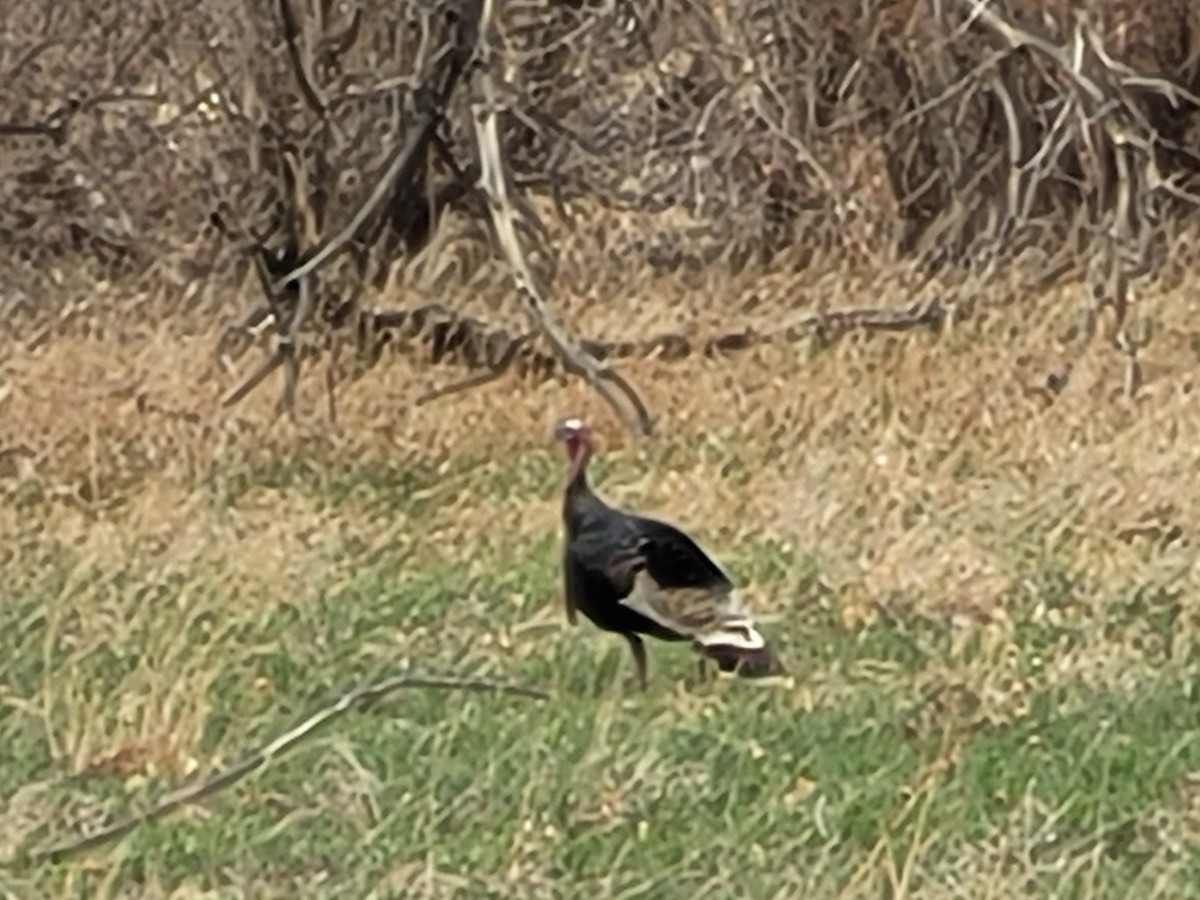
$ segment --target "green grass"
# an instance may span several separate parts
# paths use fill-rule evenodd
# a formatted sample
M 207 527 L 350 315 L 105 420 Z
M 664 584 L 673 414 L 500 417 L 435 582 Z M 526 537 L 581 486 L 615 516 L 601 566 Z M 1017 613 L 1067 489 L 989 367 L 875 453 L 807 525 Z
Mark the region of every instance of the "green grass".
M 1052 625 L 1017 618 L 1010 676 L 1025 685 L 1021 701 L 995 696 L 1004 664 L 980 648 L 954 649 L 945 624 L 891 617 L 854 633 L 842 627 L 819 560 L 763 538 L 728 548 L 730 568 L 786 598 L 784 620 L 771 625 L 797 684 L 792 688 L 698 679 L 687 646 L 652 645 L 650 691 L 633 692 L 625 643 L 587 626 L 562 627 L 556 534 L 523 548 L 499 536 L 464 549 L 472 565 L 424 566 L 419 545 L 362 550 L 296 596 L 268 604 L 230 597 L 217 569 L 151 577 L 133 560 L 126 569 L 99 568 L 32 527 L 0 616 L 0 844 L 41 845 L 135 809 L 184 780 L 163 772 L 130 778 L 80 775 L 81 763 L 112 746 L 107 735 L 175 734 L 206 770 L 231 762 L 353 686 L 406 668 L 479 673 L 544 686 L 554 697 L 548 702 L 414 690 L 338 721 L 262 771 L 190 809 L 139 829 L 114 845 L 58 865 L 0 870 L 0 889 L 15 896 L 160 896 L 185 887 L 226 896 L 698 897 L 895 896 L 1009 896 L 1102 897 L 1200 896 L 1194 775 L 1200 772 L 1200 684 L 1192 655 L 1168 657 L 1153 645 L 1103 685 L 1056 672 L 1055 661 L 1081 649 L 1101 654 L 1139 620 L 1151 636 L 1175 629 L 1171 593 L 1132 586 L 1108 601 L 1105 622 L 1068 615 Z M 432 506 L 433 475 L 418 469 L 402 484 L 388 470 L 350 467 L 330 477 L 313 471 L 249 470 L 207 488 L 219 503 L 235 503 L 249 491 L 298 491 L 419 522 Z M 1026 588 L 1015 608 L 1075 609 L 1084 587 L 1061 556 L 1028 557 Z M 552 458 L 535 454 L 509 468 L 476 462 L 460 481 L 490 497 L 533 490 L 548 498 Z

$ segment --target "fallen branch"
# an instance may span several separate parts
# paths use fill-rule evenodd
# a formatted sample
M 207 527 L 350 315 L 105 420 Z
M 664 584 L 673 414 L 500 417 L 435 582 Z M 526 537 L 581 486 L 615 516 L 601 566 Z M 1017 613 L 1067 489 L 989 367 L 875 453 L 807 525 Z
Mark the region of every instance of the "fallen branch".
M 233 765 L 205 780 L 165 795 L 149 809 L 80 838 L 33 851 L 17 862 L 28 864 L 52 864 L 119 839 L 141 826 L 157 820 L 187 805 L 194 804 L 230 786 L 294 747 L 323 725 L 353 709 L 364 709 L 389 694 L 401 689 L 428 688 L 447 690 L 487 691 L 543 700 L 550 697 L 545 691 L 483 678 L 456 676 L 400 675 L 348 692 L 336 701 Z
M 415 355 L 431 366 L 452 366 L 467 372 L 464 377 L 426 391 L 414 402 L 418 405 L 476 388 L 512 372 L 523 381 L 542 383 L 568 374 L 562 356 L 538 347 L 535 332 L 522 332 L 500 323 L 460 315 L 442 304 L 430 303 L 410 308 L 360 312 L 352 342 L 359 375 L 375 366 L 389 346 L 394 353 Z M 642 338 L 622 340 L 580 339 L 579 345 L 590 357 L 607 365 L 615 361 L 654 359 L 673 362 L 695 357 L 716 358 L 771 344 L 790 345 L 815 335 L 829 342 L 851 332 L 900 332 L 925 327 L 935 329 L 946 323 L 956 305 L 933 296 L 894 310 L 868 307 L 817 310 L 788 317 L 782 323 L 762 329 L 751 325 L 734 326 L 698 337 L 681 332 L 664 332 Z M 296 346 L 293 351 L 312 359 L 325 352 L 336 358 L 345 343 L 336 332 L 327 335 L 324 345 Z M 960 304 L 954 315 L 960 319 L 969 316 L 974 304 Z M 251 387 L 268 373 L 262 365 L 246 383 Z M 221 360 L 231 366 L 236 354 L 227 349 Z M 267 363 L 271 371 L 284 361 L 273 356 Z M 244 387 L 227 402 L 235 402 L 246 394 Z

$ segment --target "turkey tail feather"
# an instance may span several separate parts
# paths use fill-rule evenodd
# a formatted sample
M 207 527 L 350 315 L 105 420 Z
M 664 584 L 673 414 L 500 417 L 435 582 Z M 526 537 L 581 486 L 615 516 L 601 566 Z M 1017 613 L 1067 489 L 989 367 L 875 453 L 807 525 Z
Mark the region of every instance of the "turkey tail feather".
M 721 671 L 751 678 L 786 674 L 786 670 L 770 645 L 765 642 L 756 647 L 696 640 L 697 649 L 705 656 L 714 660 Z
M 786 674 L 773 649 L 755 626 L 751 617 L 743 611 L 737 593 L 725 590 L 723 585 L 715 589 L 708 587 L 663 589 L 644 569 L 635 576 L 633 590 L 621 602 L 664 627 L 691 638 L 695 647 L 701 654 L 715 660 L 722 671 L 752 677 Z

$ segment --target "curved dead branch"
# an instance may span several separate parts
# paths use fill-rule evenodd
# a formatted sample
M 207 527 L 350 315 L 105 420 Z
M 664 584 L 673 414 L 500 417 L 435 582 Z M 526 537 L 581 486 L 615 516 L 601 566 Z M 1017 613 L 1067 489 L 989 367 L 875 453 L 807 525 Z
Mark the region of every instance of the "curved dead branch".
M 295 747 L 321 727 L 352 710 L 362 710 L 399 690 L 419 688 L 498 693 L 540 700 L 548 699 L 550 695 L 541 690 L 486 678 L 462 676 L 414 675 L 406 674 L 354 689 L 229 767 L 201 781 L 170 793 L 160 799 L 148 809 L 82 837 L 32 851 L 16 861 L 18 865 L 55 864 L 67 858 L 117 840 L 138 828 L 189 805 L 195 804 L 240 781 L 247 775 L 265 766 Z
M 502 148 L 499 99 L 493 75 L 496 36 L 492 21 L 493 0 L 483 0 L 479 32 L 479 43 L 472 73 L 472 117 L 481 170 L 480 181 L 488 197 L 492 229 L 509 265 L 519 295 L 530 317 L 558 353 L 567 371 L 586 378 L 622 419 L 645 434 L 651 433 L 653 423 L 643 401 L 626 380 L 587 352 L 563 327 L 547 298 L 547 289 L 538 278 L 526 254 L 521 237 L 521 224 L 527 234 L 538 225 L 535 212 L 524 203 L 518 210 L 519 197 L 515 193 Z M 632 419 L 606 382 L 613 384 L 625 397 L 633 411 Z

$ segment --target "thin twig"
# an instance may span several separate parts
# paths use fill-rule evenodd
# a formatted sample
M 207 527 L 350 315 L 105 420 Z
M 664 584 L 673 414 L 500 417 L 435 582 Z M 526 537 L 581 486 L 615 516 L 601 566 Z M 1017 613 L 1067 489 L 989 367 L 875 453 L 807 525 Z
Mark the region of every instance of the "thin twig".
M 287 346 L 281 343 L 277 348 L 274 354 L 263 362 L 243 383 L 229 393 L 221 402 L 222 407 L 230 407 L 238 403 L 251 392 L 276 369 L 286 361 L 288 350 Z
M 304 62 L 303 53 L 299 44 L 302 34 L 301 28 L 291 4 L 290 0 L 279 0 L 279 12 L 289 56 L 293 68 L 295 79 L 306 102 L 315 114 L 324 118 L 327 113 L 325 102 L 317 91 L 308 68 Z
M 503 374 L 503 369 L 495 369 L 472 375 L 457 381 L 428 389 L 417 398 L 414 405 L 419 406 L 424 405 L 438 399 L 464 392 L 496 380 Z
M 285 361 L 287 365 L 285 385 L 282 402 L 292 423 L 297 423 L 295 400 L 295 393 L 299 376 L 300 361 L 298 344 L 301 330 L 312 312 L 314 304 L 314 294 L 311 275 L 299 279 L 299 299 L 297 307 L 288 328 L 286 339 L 287 352 Z
M 423 675 L 399 675 L 347 692 L 331 705 L 327 706 L 233 765 L 205 780 L 167 794 L 149 809 L 80 838 L 32 851 L 24 860 L 29 864 L 57 863 L 67 858 L 117 840 L 141 826 L 157 820 L 184 806 L 193 804 L 227 788 L 297 745 L 321 726 L 353 709 L 364 709 L 391 693 L 402 689 L 425 688 L 499 693 L 541 700 L 549 699 L 548 693 L 538 689 L 479 677 Z

